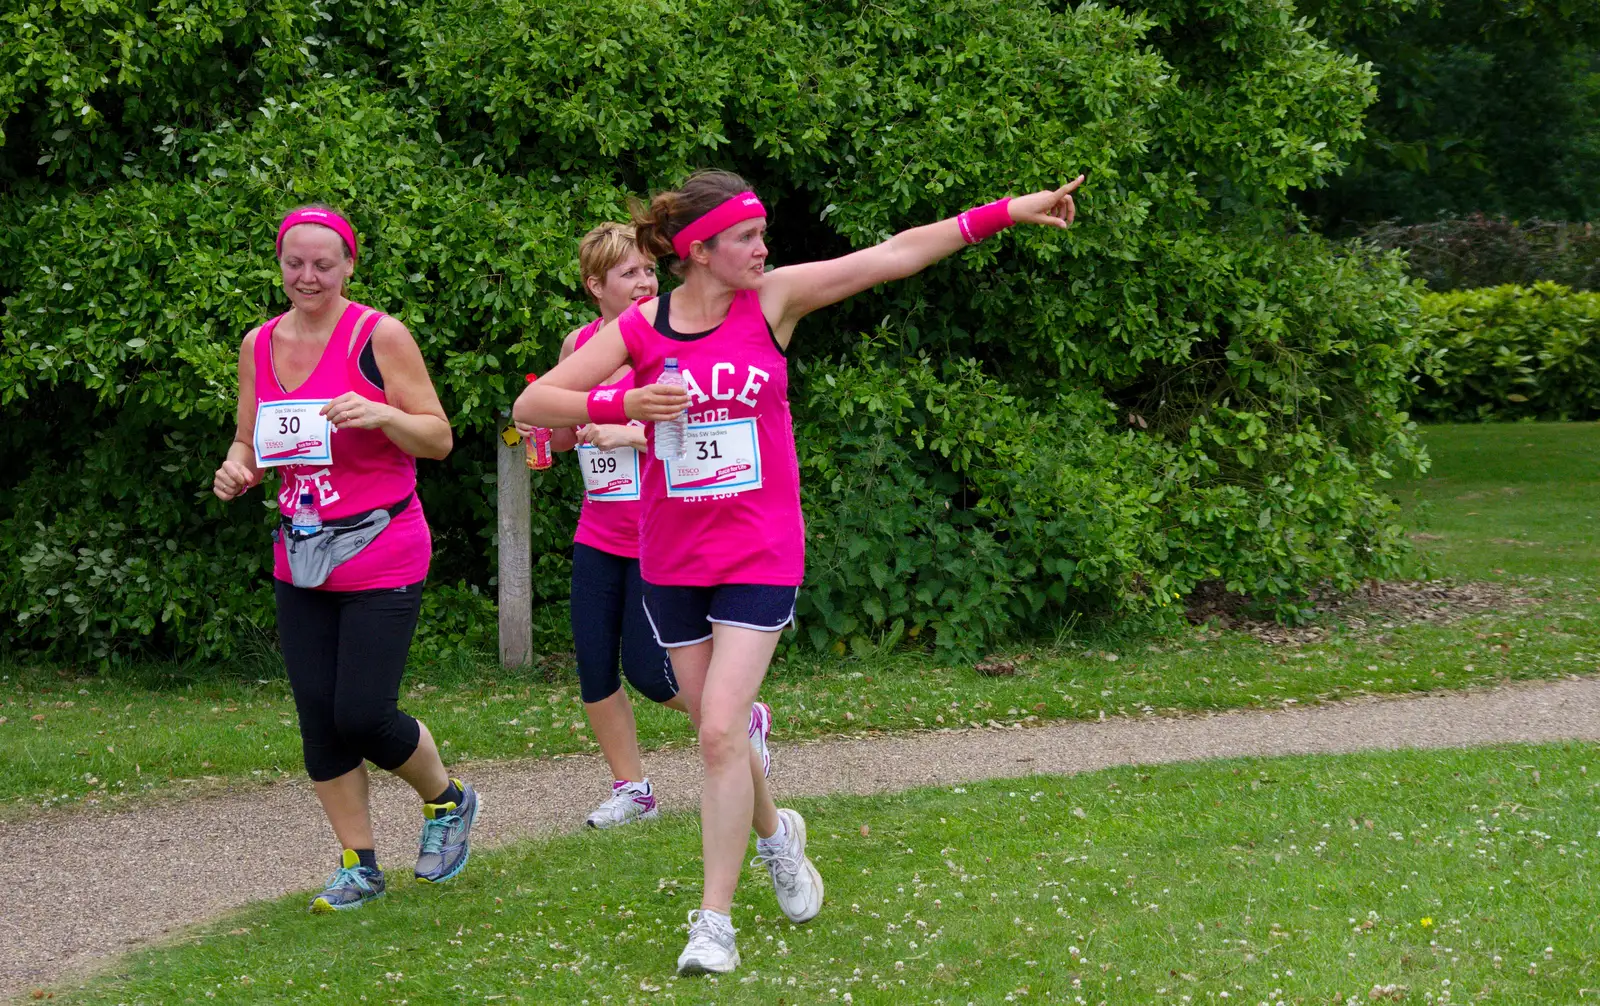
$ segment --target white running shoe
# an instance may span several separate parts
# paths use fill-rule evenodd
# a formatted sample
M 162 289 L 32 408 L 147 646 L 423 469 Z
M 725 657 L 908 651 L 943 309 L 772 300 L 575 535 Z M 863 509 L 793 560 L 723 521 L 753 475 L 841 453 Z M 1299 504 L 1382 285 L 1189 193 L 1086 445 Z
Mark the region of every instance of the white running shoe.
M 778 813 L 786 828 L 785 849 L 770 855 L 762 851 L 758 842 L 756 856 L 751 865 L 765 865 L 769 871 L 780 908 L 792 922 L 803 923 L 815 917 L 821 910 L 824 892 L 823 881 L 813 864 L 805 855 L 806 837 L 805 822 L 799 813 L 791 809 L 779 809 Z
M 763 702 L 757 702 L 752 705 L 749 727 L 749 737 L 751 746 L 760 756 L 764 778 L 771 776 L 771 755 L 768 745 L 768 738 L 772 730 L 773 716 L 770 706 Z
M 657 817 L 659 813 L 657 802 L 647 779 L 641 783 L 614 779 L 612 794 L 589 815 L 585 823 L 591 828 L 608 828 Z
M 697 908 L 688 913 L 690 928 L 688 943 L 678 958 L 677 973 L 683 976 L 709 973 L 716 974 L 730 973 L 738 967 L 740 959 L 735 943 L 735 930 L 729 919 Z

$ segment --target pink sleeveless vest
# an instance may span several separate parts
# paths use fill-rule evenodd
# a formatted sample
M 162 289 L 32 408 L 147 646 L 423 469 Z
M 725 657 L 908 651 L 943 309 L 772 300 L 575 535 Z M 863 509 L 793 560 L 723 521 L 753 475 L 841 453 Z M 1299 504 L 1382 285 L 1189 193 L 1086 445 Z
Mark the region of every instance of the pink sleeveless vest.
M 332 434 L 332 465 L 287 465 L 276 469 L 281 479 L 278 500 L 281 513 L 292 513 L 302 489 L 310 489 L 324 521 L 394 506 L 416 490 L 416 460 L 391 442 L 382 431 L 345 428 Z M 283 315 L 271 319 L 261 329 L 254 346 L 257 403 L 291 399 L 333 399 L 351 390 L 375 402 L 387 404 L 386 394 L 361 375 L 357 361 L 383 314 L 353 302 L 346 308 L 311 375 L 290 393 L 279 381 L 271 350 L 273 334 Z M 431 557 L 431 535 L 418 498 L 414 500 L 361 552 L 334 569 L 319 590 L 356 591 L 406 586 L 426 579 Z M 292 583 L 283 543 L 274 542 L 274 577 Z M 359 333 L 356 322 L 370 311 Z
M 639 530 L 643 509 L 642 500 L 626 500 L 606 501 L 586 493 L 575 535 L 574 541 L 614 555 L 629 558 L 639 558 Z M 574 348 L 580 348 L 603 327 L 604 318 L 597 318 L 578 333 Z M 633 386 L 631 372 L 610 387 L 629 388 Z M 640 460 L 641 473 L 647 456 L 641 453 Z
M 787 393 L 787 359 L 777 347 L 755 291 L 738 291 L 725 321 L 710 333 L 691 339 L 670 339 L 645 320 L 636 303 L 618 322 L 634 366 L 634 386 L 645 386 L 658 380 L 667 357 L 677 358 L 690 396 L 688 423 L 717 424 L 743 432 L 745 446 L 754 441 L 758 455 L 736 465 L 709 460 L 670 495 L 664 464 L 654 457 L 654 425 L 646 430 L 651 456 L 643 477 L 644 515 L 639 546 L 643 580 L 656 585 L 711 586 L 726 584 L 801 585 L 804 575 L 804 524 L 800 506 L 798 465 Z

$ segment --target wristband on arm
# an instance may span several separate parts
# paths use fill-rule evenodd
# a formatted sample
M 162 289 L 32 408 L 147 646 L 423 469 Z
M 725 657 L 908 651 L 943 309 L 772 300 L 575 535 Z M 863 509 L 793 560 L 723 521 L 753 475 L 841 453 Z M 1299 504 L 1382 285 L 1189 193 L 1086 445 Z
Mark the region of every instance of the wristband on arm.
M 611 387 L 594 389 L 588 394 L 587 407 L 590 423 L 600 425 L 627 425 L 629 421 L 624 404 L 625 390 L 620 388 Z
M 956 219 L 964 240 L 969 244 L 976 244 L 1015 224 L 1008 210 L 1010 196 L 996 201 L 972 208 L 959 214 Z

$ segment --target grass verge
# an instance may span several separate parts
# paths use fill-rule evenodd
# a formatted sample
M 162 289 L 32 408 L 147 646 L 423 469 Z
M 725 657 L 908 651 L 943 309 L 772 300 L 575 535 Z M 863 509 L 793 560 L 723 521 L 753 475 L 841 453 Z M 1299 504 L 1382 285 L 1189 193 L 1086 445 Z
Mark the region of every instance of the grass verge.
M 117 970 L 57 997 L 86 1002 L 505 1002 L 942 1003 L 1037 1001 L 1084 1003 L 1578 1003 L 1600 988 L 1600 941 L 1593 901 L 1600 842 L 1594 834 L 1600 759 L 1593 745 L 1546 746 L 1233 761 L 1033 778 L 880 797 L 804 800 L 814 858 L 828 883 L 825 913 L 801 928 L 779 918 L 763 872 L 747 873 L 735 908 L 744 967 L 721 981 L 672 977 L 687 910 L 699 904 L 698 825 L 690 814 L 610 832 L 528 842 L 477 857 L 462 881 L 442 889 L 397 880 L 387 898 L 357 913 L 311 918 L 300 895 L 237 913 L 177 945 L 134 954 Z

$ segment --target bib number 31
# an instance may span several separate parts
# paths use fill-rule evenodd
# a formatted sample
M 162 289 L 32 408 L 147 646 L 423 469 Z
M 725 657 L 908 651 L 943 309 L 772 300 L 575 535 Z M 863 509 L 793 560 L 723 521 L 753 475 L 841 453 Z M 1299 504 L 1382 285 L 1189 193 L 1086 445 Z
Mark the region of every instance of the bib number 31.
M 328 465 L 332 463 L 330 422 L 319 412 L 330 400 L 312 400 L 264 402 L 258 404 L 254 435 L 255 462 L 258 467 L 311 464 Z
M 760 450 L 755 417 L 719 422 L 689 424 L 682 454 L 678 459 L 665 465 L 669 497 L 692 497 L 735 494 L 762 487 Z

